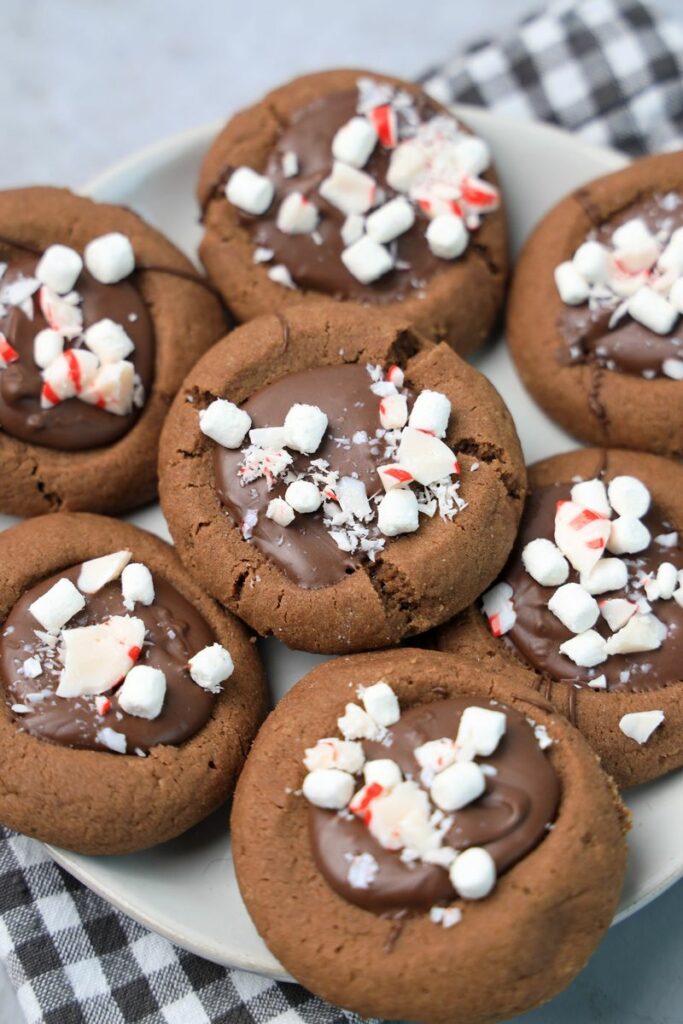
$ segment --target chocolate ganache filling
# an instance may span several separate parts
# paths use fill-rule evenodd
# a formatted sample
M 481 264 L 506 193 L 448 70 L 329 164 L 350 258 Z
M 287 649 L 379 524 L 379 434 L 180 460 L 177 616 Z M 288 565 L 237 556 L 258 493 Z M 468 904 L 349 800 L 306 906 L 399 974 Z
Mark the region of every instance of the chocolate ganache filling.
M 484 847 L 493 858 L 498 875 L 511 867 L 539 845 L 556 815 L 560 797 L 560 782 L 548 758 L 542 751 L 532 727 L 524 716 L 506 705 L 471 698 L 459 697 L 416 706 L 404 711 L 381 742 L 361 740 L 367 761 L 390 758 L 399 765 L 405 778 L 420 779 L 420 769 L 414 750 L 429 741 L 456 737 L 461 716 L 466 708 L 474 706 L 505 712 L 506 731 L 493 755 L 475 760 L 490 766 L 484 794 L 467 806 L 448 816 L 453 820 L 442 842 L 459 852 L 470 847 Z M 398 851 L 386 849 L 377 841 L 360 818 L 346 812 L 338 813 L 309 804 L 309 829 L 315 862 L 331 888 L 349 901 L 371 912 L 393 914 L 425 912 L 437 904 L 457 898 L 446 869 L 423 861 L 402 859 Z M 350 865 L 363 854 L 373 857 L 377 867 L 366 887 L 353 886 Z
M 604 245 L 616 263 L 606 281 L 595 282 L 587 303 L 562 308 L 559 325 L 566 344 L 559 353 L 560 361 L 568 365 L 590 361 L 606 369 L 651 379 L 661 375 L 677 378 L 683 371 L 683 322 L 679 316 L 670 330 L 663 334 L 657 333 L 632 316 L 626 307 L 629 297 L 641 286 L 651 286 L 664 297 L 676 275 L 672 270 L 666 271 L 657 261 L 665 251 L 673 233 L 683 227 L 683 199 L 674 192 L 642 198 L 619 211 L 618 215 L 601 224 L 589 234 L 588 239 Z M 614 232 L 621 226 L 633 220 L 640 220 L 646 225 L 657 244 L 653 249 L 653 261 L 650 267 L 638 273 L 629 272 L 619 260 L 618 248 L 612 249 Z
M 116 689 L 107 693 L 111 707 L 99 714 L 97 708 L 98 699 L 92 696 L 62 697 L 55 694 L 63 667 L 59 644 L 51 644 L 28 607 L 64 577 L 76 585 L 82 566 L 75 566 L 39 583 L 22 595 L 9 614 L 0 633 L 0 677 L 7 701 L 19 726 L 36 737 L 68 746 L 102 751 L 107 748 L 106 729 L 125 736 L 127 753 L 146 752 L 156 744 L 179 744 L 194 735 L 210 719 L 216 696 L 193 681 L 187 668 L 189 658 L 215 642 L 211 630 L 201 615 L 168 581 L 154 574 L 155 597 L 149 607 L 137 602 L 132 613 L 124 604 L 120 579 L 109 583 L 95 594 L 85 595 L 85 607 L 68 621 L 68 629 L 102 623 L 111 617 L 132 615 L 143 621 L 146 631 L 143 645 L 136 664 L 162 670 L 166 679 L 166 690 L 162 710 L 156 718 L 148 719 L 124 712 L 117 703 Z
M 64 340 L 64 351 L 84 349 L 82 333 L 97 322 L 108 319 L 121 326 L 134 344 L 134 350 L 129 357 L 139 381 L 139 398 L 126 413 L 120 414 L 76 397 L 67 398 L 48 408 L 40 407 L 44 379 L 34 357 L 34 340 L 37 334 L 50 326 L 41 296 L 44 289 L 36 290 L 22 306 L 3 303 L 0 294 L 0 332 L 15 352 L 16 358 L 0 370 L 0 427 L 10 435 L 24 442 L 64 451 L 80 451 L 111 445 L 127 434 L 139 417 L 141 403 L 152 387 L 155 354 L 154 331 L 147 306 L 132 277 L 114 284 L 101 284 L 83 267 L 74 287 L 79 299 L 76 307 L 82 311 L 82 329 L 75 338 Z M 26 252 L 15 250 L 0 281 L 0 291 L 24 279 L 34 278 L 39 257 Z
M 522 553 L 526 545 L 539 537 L 553 541 L 557 501 L 569 500 L 572 483 L 558 483 L 533 489 L 528 498 L 518 538 L 508 563 L 500 578 L 513 588 L 512 598 L 516 620 L 504 638 L 540 673 L 555 681 L 564 680 L 587 686 L 590 680 L 605 675 L 608 691 L 644 692 L 683 678 L 683 609 L 674 599 L 649 601 L 652 612 L 667 629 L 667 635 L 658 649 L 624 654 L 612 654 L 594 668 L 585 668 L 577 665 L 560 651 L 560 645 L 574 636 L 547 606 L 555 588 L 541 585 L 526 571 L 522 562 Z M 642 519 L 653 537 L 649 546 L 638 554 L 618 556 L 627 564 L 628 576 L 626 588 L 604 592 L 595 597 L 598 602 L 624 598 L 633 603 L 646 600 L 642 582 L 649 576 L 655 577 L 662 562 L 669 562 L 679 570 L 683 570 L 683 553 L 678 542 L 673 547 L 658 543 L 657 537 L 670 537 L 676 525 L 665 520 L 654 504 Z M 605 619 L 601 614 L 592 628 L 606 639 L 613 635 Z M 579 574 L 570 566 L 567 583 L 579 583 Z

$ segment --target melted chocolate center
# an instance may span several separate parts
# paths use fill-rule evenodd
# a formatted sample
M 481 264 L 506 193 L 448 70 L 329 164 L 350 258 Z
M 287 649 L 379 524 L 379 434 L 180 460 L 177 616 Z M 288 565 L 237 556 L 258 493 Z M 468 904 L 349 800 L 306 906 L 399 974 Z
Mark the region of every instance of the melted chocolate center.
M 0 331 L 19 355 L 19 359 L 0 371 L 0 427 L 12 436 L 29 444 L 66 451 L 86 450 L 111 445 L 127 434 L 139 417 L 141 410 L 134 406 L 128 415 L 118 415 L 76 398 L 68 399 L 49 409 L 41 409 L 40 396 L 43 379 L 33 357 L 33 342 L 38 332 L 49 326 L 41 310 L 37 291 L 33 297 L 33 319 L 29 318 L 20 308 L 9 306 L 4 316 L 0 316 Z M 107 317 L 123 327 L 136 347 L 129 358 L 141 380 L 146 396 L 152 387 L 155 357 L 154 332 L 147 306 L 132 279 L 106 285 L 99 283 L 84 267 L 74 287 L 82 299 L 83 329 Z M 20 277 L 34 277 L 38 257 L 22 252 L 12 258 L 0 284 L 8 284 Z M 77 340 L 65 342 L 65 350 L 83 345 Z
M 524 716 L 506 705 L 461 697 L 417 706 L 405 711 L 382 743 L 362 741 L 367 760 L 390 758 L 399 765 L 404 775 L 419 780 L 420 769 L 413 752 L 425 742 L 446 737 L 455 738 L 462 713 L 469 706 L 492 707 L 507 714 L 507 730 L 494 754 L 482 761 L 494 767 L 497 773 L 486 777 L 486 793 L 470 805 L 452 814 L 453 823 L 443 842 L 459 851 L 472 846 L 484 846 L 494 859 L 499 874 L 511 867 L 539 844 L 556 815 L 560 794 L 560 783 L 552 765 L 539 746 L 532 729 Z M 420 912 L 440 903 L 457 898 L 446 869 L 418 861 L 403 863 L 398 852 L 384 849 L 357 816 L 350 817 L 309 805 L 309 827 L 313 853 L 318 867 L 332 889 L 350 902 L 375 913 Z M 372 854 L 378 865 L 377 874 L 367 889 L 354 888 L 349 880 L 350 859 L 364 853 Z
M 560 652 L 559 645 L 574 636 L 546 606 L 556 587 L 542 587 L 525 571 L 521 558 L 524 545 L 537 538 L 554 539 L 556 501 L 570 499 L 571 484 L 559 483 L 534 489 L 528 499 L 519 535 L 509 561 L 500 578 L 512 586 L 516 623 L 505 636 L 535 669 L 554 680 L 569 680 L 586 685 L 590 679 L 604 674 L 610 691 L 643 692 L 681 679 L 683 662 L 683 609 L 672 599 L 651 602 L 653 614 L 667 626 L 669 633 L 659 650 L 612 656 L 592 670 L 580 667 Z M 666 560 L 683 570 L 683 552 L 680 547 L 670 548 L 661 547 L 654 542 L 655 535 L 670 533 L 675 526 L 665 521 L 654 505 L 643 519 L 654 538 L 647 550 L 635 555 L 620 556 L 628 565 L 629 577 L 627 589 L 595 595 L 596 601 L 615 598 L 634 600 L 645 596 L 643 590 L 632 587 L 636 571 L 653 572 Z M 613 634 L 601 615 L 593 628 L 606 638 Z M 569 582 L 579 582 L 579 574 L 570 566 Z
M 132 613 L 124 607 L 120 579 L 108 584 L 95 594 L 85 595 L 86 607 L 68 622 L 66 628 L 94 625 L 112 616 L 132 615 L 143 620 L 146 630 L 144 647 L 137 663 L 163 670 L 168 688 L 159 717 L 149 720 L 131 715 L 120 710 L 115 694 L 110 691 L 111 707 L 104 715 L 97 715 L 94 697 L 63 698 L 55 695 L 62 667 L 58 646 L 52 649 L 37 637 L 35 631 L 43 629 L 29 610 L 29 606 L 60 579 L 67 578 L 76 584 L 81 566 L 75 566 L 41 582 L 22 595 L 11 611 L 0 634 L 0 677 L 8 703 L 26 705 L 31 711 L 14 715 L 18 725 L 34 736 L 68 746 L 102 751 L 106 749 L 96 738 L 97 731 L 108 727 L 126 736 L 128 753 L 149 748 L 158 744 L 179 744 L 193 735 L 207 722 L 212 712 L 215 696 L 194 682 L 186 668 L 189 657 L 216 641 L 206 621 L 172 585 L 158 575 L 154 576 L 155 598 L 148 608 L 137 602 Z M 43 672 L 35 678 L 27 678 L 22 667 L 30 657 L 39 657 Z M 48 691 L 40 701 L 34 703 L 28 695 Z

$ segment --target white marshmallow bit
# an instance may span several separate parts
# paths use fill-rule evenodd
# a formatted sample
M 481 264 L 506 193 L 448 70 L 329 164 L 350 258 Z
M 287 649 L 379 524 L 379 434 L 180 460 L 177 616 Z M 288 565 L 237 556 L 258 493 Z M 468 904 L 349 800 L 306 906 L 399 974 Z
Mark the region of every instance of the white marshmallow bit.
M 681 585 L 673 594 L 672 596 L 674 600 L 679 606 L 679 607 L 683 608 L 683 585 Z
M 669 562 L 662 562 L 657 571 L 656 581 L 658 586 L 661 599 L 668 600 L 672 597 L 677 587 L 678 577 L 676 566 Z
M 584 508 L 572 501 L 559 502 L 555 517 L 554 540 L 560 550 L 578 572 L 588 574 L 602 555 L 606 543 L 610 535 L 610 521 L 589 509 Z
M 641 712 L 634 712 L 623 715 L 618 725 L 624 735 L 642 745 L 646 743 L 655 731 L 665 720 L 664 712 L 659 710 Z
M 140 654 L 146 632 L 144 622 L 138 618 L 127 616 L 112 616 L 104 622 L 89 626 L 64 629 L 62 636 L 62 655 L 63 667 L 56 693 L 60 697 L 74 697 L 100 694 L 106 692 L 123 679 L 133 666 Z
M 62 354 L 64 346 L 64 339 L 58 332 L 49 328 L 45 328 L 37 333 L 34 338 L 33 353 L 34 361 L 39 368 L 44 369 L 52 363 L 56 358 Z
M 606 651 L 608 655 L 633 653 L 656 650 L 660 647 L 667 634 L 667 627 L 652 614 L 639 614 L 631 617 L 625 626 L 606 640 Z
M 678 544 L 678 538 L 679 536 L 677 530 L 669 533 L 656 535 L 654 539 L 659 546 L 666 548 L 676 547 Z
M 449 875 L 452 885 L 460 897 L 464 899 L 475 900 L 485 898 L 494 888 L 497 876 L 495 863 L 488 851 L 480 847 L 471 847 L 457 855 L 450 868 Z
M 451 449 L 440 439 L 408 425 L 403 431 L 396 457 L 398 463 L 406 468 L 420 484 L 427 485 L 458 472 L 457 461 Z
M 284 428 L 287 447 L 303 454 L 313 454 L 319 447 L 328 426 L 328 417 L 319 407 L 311 405 L 295 403 L 290 409 L 285 417 Z
M 610 629 L 614 632 L 622 628 L 637 611 L 637 605 L 634 603 L 622 598 L 615 598 L 613 599 L 607 599 L 599 602 L 599 606 L 601 614 L 607 623 Z
M 679 276 L 670 289 L 668 298 L 670 303 L 678 314 L 683 314 L 683 277 Z M 682 276 L 683 274 L 683 265 L 679 272 Z
M 406 488 L 396 488 L 387 492 L 380 501 L 378 508 L 378 527 L 381 533 L 386 536 L 394 536 L 417 531 L 419 524 L 419 514 L 417 498 L 413 491 Z
M 322 496 L 318 488 L 314 483 L 303 480 L 296 480 L 287 487 L 285 494 L 285 502 L 296 512 L 304 514 L 308 513 L 312 513 L 318 510 L 322 502 Z
M 189 659 L 188 666 L 190 675 L 194 682 L 210 692 L 215 693 L 220 692 L 221 684 L 231 677 L 234 671 L 234 663 L 230 654 L 219 642 L 212 645 L 205 647 Z
M 116 753 L 125 754 L 127 749 L 127 743 L 126 736 L 109 727 L 104 727 L 96 732 L 96 740 L 111 751 Z
M 201 432 L 222 446 L 229 449 L 235 449 L 239 448 L 251 426 L 251 418 L 246 412 L 230 401 L 223 399 L 214 399 L 205 410 L 199 410 L 199 424 Z
M 532 578 L 542 586 L 559 586 L 567 580 L 569 573 L 569 565 L 557 546 L 545 538 L 537 538 L 526 545 L 522 552 L 522 561 L 526 570 Z
M 348 703 L 345 708 L 345 713 L 337 719 L 337 725 L 344 738 L 348 740 L 371 739 L 379 739 L 382 735 L 382 731 L 375 721 L 367 712 L 357 704 Z
M 272 202 L 274 194 L 274 187 L 272 182 L 266 177 L 258 173 L 251 168 L 243 166 L 236 169 L 232 174 L 225 188 L 226 197 L 230 203 L 247 213 L 257 216 L 266 212 Z
M 85 600 L 79 591 L 69 579 L 62 578 L 29 606 L 29 611 L 45 630 L 49 632 L 57 632 L 76 614 L 85 607 Z
M 412 141 L 407 141 L 402 143 L 392 152 L 387 173 L 387 183 L 393 189 L 400 192 L 408 192 L 427 165 L 428 155 L 424 147 Z
M 157 718 L 161 711 L 165 697 L 167 684 L 164 672 L 159 669 L 145 665 L 136 665 L 128 673 L 122 685 L 117 693 L 118 704 L 124 712 L 133 716 L 151 720 Z
M 328 768 L 326 769 L 317 769 L 308 773 L 304 779 L 302 790 L 306 799 L 315 806 L 326 809 L 335 810 L 341 810 L 349 803 L 354 791 L 354 781 L 353 776 L 337 768 Z
M 385 727 L 396 723 L 400 717 L 400 709 L 398 700 L 392 688 L 383 680 L 362 690 L 361 699 L 365 709 L 377 724 Z
M 282 163 L 282 172 L 285 178 L 295 177 L 299 170 L 299 163 L 297 154 L 293 151 L 288 151 L 283 154 L 281 165 Z
M 91 325 L 84 333 L 85 342 L 89 349 L 97 356 L 101 363 L 113 363 L 127 358 L 134 350 L 134 343 L 121 325 L 108 318 L 105 318 Z
M 462 761 L 451 765 L 437 774 L 430 788 L 430 796 L 437 807 L 446 812 L 456 811 L 468 805 L 477 799 L 486 791 L 486 779 L 478 763 Z
M 83 262 L 80 255 L 72 248 L 57 243 L 48 247 L 43 254 L 36 267 L 35 276 L 39 281 L 60 295 L 64 295 L 72 290 L 82 270 Z
M 294 510 L 286 501 L 278 497 L 270 500 L 266 512 L 266 517 L 282 527 L 288 526 L 293 520 L 295 516 Z
M 561 299 L 565 304 L 574 305 L 579 305 L 587 300 L 589 293 L 589 286 L 587 281 L 577 270 L 572 261 L 564 261 L 555 268 L 554 275 L 555 283 Z
M 590 595 L 596 595 L 625 588 L 628 580 L 628 569 L 625 562 L 618 558 L 602 558 L 596 563 L 590 573 L 580 575 L 580 584 Z
M 609 250 L 603 245 L 597 241 L 589 240 L 580 245 L 573 256 L 572 263 L 578 274 L 590 284 L 604 283 L 608 279 L 610 263 Z
M 116 283 L 130 275 L 135 270 L 135 255 L 129 238 L 121 233 L 113 232 L 94 239 L 86 245 L 84 252 L 85 264 L 88 270 L 100 283 L 109 284 Z
M 357 478 L 346 476 L 340 479 L 334 489 L 343 513 L 351 514 L 356 520 L 367 521 L 372 518 L 373 512 L 368 499 L 365 484 Z
M 131 563 L 126 565 L 121 574 L 121 582 L 123 601 L 124 605 L 129 611 L 133 610 L 136 603 L 140 603 L 144 606 L 150 606 L 155 600 L 155 589 L 152 574 L 147 566 L 141 563 Z
M 489 167 L 491 160 L 490 146 L 482 139 L 474 136 L 467 136 L 457 143 L 455 150 L 455 158 L 460 171 L 470 176 L 478 177 Z
M 431 220 L 426 232 L 426 239 L 432 253 L 438 258 L 449 260 L 459 257 L 467 247 L 469 239 L 469 234 L 463 219 L 455 214 L 440 214 Z
M 638 519 L 624 516 L 620 516 L 612 522 L 607 547 L 610 552 L 617 555 L 637 553 L 646 549 L 651 542 L 651 534 L 645 525 Z
M 367 162 L 375 147 L 378 138 L 376 130 L 372 124 L 366 117 L 357 116 L 352 118 L 335 133 L 332 142 L 332 154 L 335 159 L 356 168 L 362 168 Z
M 466 708 L 461 715 L 456 740 L 456 745 L 459 750 L 470 756 L 478 755 L 483 756 L 488 756 L 494 753 L 506 731 L 506 715 L 502 712 L 473 705 Z
M 346 215 L 365 213 L 371 208 L 375 200 L 376 184 L 371 176 L 345 163 L 334 161 L 330 176 L 323 180 L 319 188 L 320 195 L 328 202 Z
M 607 659 L 606 642 L 596 630 L 590 629 L 571 638 L 560 645 L 560 651 L 564 654 L 578 666 L 590 668 L 602 663 Z
M 347 270 L 359 281 L 363 284 L 369 284 L 381 277 L 393 268 L 394 264 L 390 251 L 367 236 L 364 236 L 342 251 L 341 258 Z
M 129 562 L 132 556 L 132 552 L 128 550 L 123 550 L 90 560 L 83 563 L 77 582 L 78 589 L 82 592 L 88 594 L 93 594 L 97 592 L 108 583 L 120 577 L 122 572 Z
M 396 394 L 384 397 L 380 402 L 379 409 L 381 426 L 386 429 L 401 429 L 406 423 L 408 418 L 407 401 L 406 396 Z
M 252 444 L 264 449 L 281 449 L 286 446 L 286 436 L 284 427 L 268 427 L 264 428 L 254 428 L 249 430 L 249 439 Z
M 675 357 L 669 357 L 662 362 L 662 370 L 665 376 L 677 381 L 683 380 L 683 360 Z
M 369 237 L 376 242 L 384 244 L 392 241 L 410 229 L 415 221 L 415 213 L 412 205 L 405 197 L 399 196 L 387 202 L 369 215 L 366 222 L 366 230 Z
M 346 217 L 340 231 L 341 237 L 345 247 L 350 247 L 355 242 L 359 240 L 364 234 L 365 218 L 359 214 L 351 214 Z
M 299 191 L 292 191 L 283 201 L 279 208 L 276 221 L 277 228 L 284 233 L 291 235 L 309 234 L 317 227 L 319 216 L 318 211 L 315 205 Z
M 597 691 L 602 690 L 607 690 L 607 680 L 605 675 L 602 674 L 590 680 L 589 680 L 587 685 L 592 689 Z
M 366 761 L 363 770 L 365 784 L 368 786 L 375 784 L 382 786 L 383 790 L 388 792 L 402 781 L 402 775 L 401 770 L 397 763 L 390 759 L 374 759 L 376 760 Z
M 575 484 L 571 490 L 571 500 L 583 508 L 589 509 L 607 518 L 612 514 L 605 485 L 600 479 L 590 479 Z
M 594 625 L 599 615 L 599 610 L 596 600 L 579 584 L 571 582 L 559 587 L 548 601 L 548 608 L 570 631 L 576 634 L 583 633 Z
M 666 335 L 671 331 L 678 316 L 677 311 L 670 302 L 649 286 L 645 285 L 639 288 L 629 300 L 627 310 L 631 317 L 653 332 L 662 335 Z
M 296 285 L 288 268 L 283 264 L 278 264 L 268 269 L 267 274 L 268 278 L 275 283 L 291 290 L 296 290 Z
M 649 269 L 657 260 L 659 255 L 659 248 L 646 223 L 641 218 L 635 218 L 627 221 L 614 231 L 611 239 L 615 252 L 615 256 L 629 273 L 635 273 Z
M 315 746 L 305 750 L 304 764 L 309 772 L 319 769 L 336 768 L 354 774 L 360 772 L 365 762 L 365 757 L 362 745 L 358 742 L 342 740 L 335 737 L 318 739 Z
M 638 519 L 643 517 L 650 508 L 651 498 L 649 490 L 640 480 L 631 476 L 617 476 L 608 485 L 608 496 L 612 507 L 618 516 L 624 516 Z
M 451 403 L 447 396 L 442 393 L 426 389 L 417 396 L 410 414 L 409 421 L 410 426 L 416 430 L 427 431 L 439 438 L 445 438 L 451 413 Z
M 516 623 L 516 614 L 512 600 L 513 590 L 511 586 L 503 581 L 493 587 L 482 596 L 482 610 L 487 617 L 492 634 L 496 637 L 506 634 Z

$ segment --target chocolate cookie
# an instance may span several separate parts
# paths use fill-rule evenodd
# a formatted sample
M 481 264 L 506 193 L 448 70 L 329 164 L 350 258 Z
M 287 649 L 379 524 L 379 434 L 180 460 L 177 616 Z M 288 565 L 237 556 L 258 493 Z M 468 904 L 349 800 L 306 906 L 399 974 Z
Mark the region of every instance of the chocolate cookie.
M 562 200 L 544 217 L 527 242 L 516 267 L 508 303 L 507 334 L 514 361 L 529 391 L 550 416 L 584 441 L 675 456 L 683 455 L 683 166 L 683 154 L 673 153 L 642 159 L 626 169 L 593 181 Z
M 162 421 L 179 384 L 194 362 L 225 329 L 225 315 L 209 284 L 195 272 L 188 260 L 165 238 L 126 208 L 96 203 L 62 189 L 39 187 L 0 192 L 0 472 L 4 481 L 0 493 L 0 512 L 25 516 L 60 510 L 122 512 L 152 499 L 156 492 L 156 454 Z
M 520 662 L 534 670 L 536 687 L 577 726 L 600 757 L 605 768 L 621 786 L 637 785 L 683 765 L 683 712 L 681 682 L 683 678 L 683 558 L 680 537 L 683 526 L 683 468 L 669 461 L 640 453 L 595 449 L 576 451 L 537 463 L 530 470 L 530 494 L 515 547 L 497 585 L 483 597 L 483 611 L 474 606 L 438 632 L 438 645 L 442 650 L 484 658 L 500 672 Z
M 490 383 L 444 344 L 433 346 L 406 326 L 350 305 L 291 308 L 285 315 L 260 318 L 237 329 L 208 353 L 184 382 L 164 427 L 160 455 L 161 502 L 181 559 L 206 589 L 263 635 L 273 634 L 294 648 L 335 653 L 384 646 L 440 623 L 479 594 L 499 571 L 513 542 L 526 484 L 518 440 L 509 413 Z
M 136 851 L 177 836 L 215 809 L 229 795 L 266 708 L 265 678 L 255 649 L 241 624 L 195 586 L 168 544 L 130 525 L 91 515 L 62 513 L 26 522 L 0 534 L 0 680 L 4 697 L 0 709 L 0 821 L 38 839 L 89 854 L 109 854 Z
M 627 813 L 583 738 L 542 698 L 527 687 L 531 673 L 513 664 L 501 672 L 476 660 L 404 649 L 341 659 L 319 666 L 289 692 L 261 729 L 237 787 L 232 814 L 233 853 L 240 890 L 258 930 L 273 953 L 295 978 L 322 997 L 366 1016 L 425 1021 L 491 1022 L 517 1015 L 553 997 L 578 973 L 598 944 L 616 909 L 625 869 Z
M 488 146 L 413 83 L 358 70 L 338 70 L 302 76 L 268 94 L 261 102 L 235 116 L 217 137 L 202 165 L 198 191 L 206 231 L 199 252 L 210 276 L 239 320 L 326 298 L 381 307 L 387 315 L 396 313 L 434 341 L 445 340 L 462 354 L 471 351 L 488 336 L 501 304 L 507 268 L 505 219 Z

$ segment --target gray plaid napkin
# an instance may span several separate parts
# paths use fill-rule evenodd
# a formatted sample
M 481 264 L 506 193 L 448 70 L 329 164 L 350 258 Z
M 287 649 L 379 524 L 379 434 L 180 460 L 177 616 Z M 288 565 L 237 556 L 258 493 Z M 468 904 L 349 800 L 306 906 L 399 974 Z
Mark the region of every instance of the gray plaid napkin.
M 40 844 L 0 828 L 0 953 L 29 1024 L 283 1024 L 349 1024 L 359 1019 L 325 1004 L 299 987 L 219 967 L 176 947 L 121 914 L 55 865 Z M 651 6 L 634 0 L 584 0 L 578 3 L 555 3 L 500 40 L 483 43 L 423 76 L 423 81 L 436 99 L 485 105 L 505 114 L 546 120 L 572 130 L 592 142 L 612 145 L 634 155 L 683 146 L 683 25 L 660 17 Z

